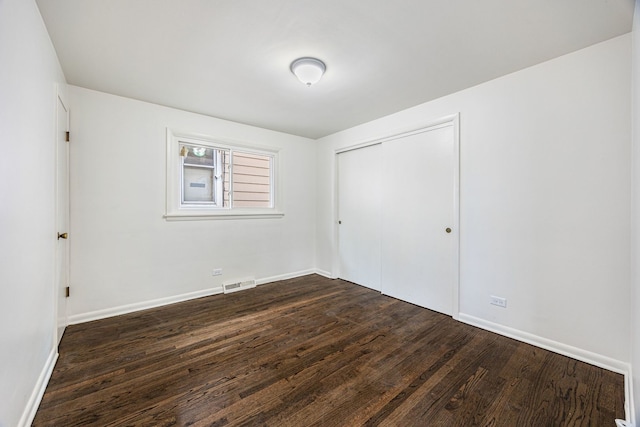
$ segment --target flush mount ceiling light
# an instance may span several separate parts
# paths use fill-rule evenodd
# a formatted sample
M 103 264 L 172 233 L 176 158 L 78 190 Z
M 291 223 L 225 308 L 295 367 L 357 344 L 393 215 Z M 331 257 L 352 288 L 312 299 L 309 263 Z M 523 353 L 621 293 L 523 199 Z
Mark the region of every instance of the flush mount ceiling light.
M 325 64 L 319 59 L 307 57 L 303 57 L 293 61 L 290 67 L 293 74 L 303 83 L 309 87 L 313 84 L 317 83 L 325 72 L 326 68 Z

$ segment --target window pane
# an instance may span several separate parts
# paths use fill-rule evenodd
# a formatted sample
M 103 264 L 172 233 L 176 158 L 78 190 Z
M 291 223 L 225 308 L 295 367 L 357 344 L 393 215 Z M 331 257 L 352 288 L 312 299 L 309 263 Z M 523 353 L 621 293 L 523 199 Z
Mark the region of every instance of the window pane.
M 253 154 L 235 151 L 233 153 L 233 168 L 232 172 L 233 192 L 233 207 L 253 207 L 268 208 L 272 207 L 271 175 L 272 163 L 272 156 Z
M 181 144 L 181 152 L 184 158 L 184 163 L 192 165 L 204 165 L 213 167 L 215 165 L 214 160 L 215 155 L 214 150 L 215 149 L 198 146 L 185 144 Z
M 222 153 L 222 158 L 223 180 L 223 207 L 229 207 L 230 203 L 229 191 L 230 187 L 230 152 L 227 151 Z
M 184 166 L 183 171 L 183 201 L 186 203 L 192 202 L 209 203 L 214 203 L 214 188 L 213 184 L 214 176 L 213 169 L 209 168 L 205 168 Z

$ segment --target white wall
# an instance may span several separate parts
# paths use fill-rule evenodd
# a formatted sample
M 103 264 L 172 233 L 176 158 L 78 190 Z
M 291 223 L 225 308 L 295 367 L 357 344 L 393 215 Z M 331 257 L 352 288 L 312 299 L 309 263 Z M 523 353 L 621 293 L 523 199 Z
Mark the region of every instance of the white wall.
M 2 151 L 0 157 L 0 286 L 0 426 L 15 426 L 27 421 L 38 399 L 33 394 L 43 383 L 45 374 L 55 359 L 54 278 L 55 252 L 54 201 L 55 157 L 55 113 L 57 84 L 65 84 L 64 77 L 37 7 L 32 0 L 0 0 L 0 142 Z
M 640 0 L 636 0 L 632 36 L 632 75 L 633 103 L 632 111 L 633 143 L 633 149 L 632 156 L 633 160 L 632 227 L 632 285 L 633 297 L 631 301 L 632 319 L 631 339 L 632 349 L 632 365 L 635 412 L 635 422 L 640 421 Z
M 136 308 L 154 300 L 220 288 L 223 281 L 250 276 L 263 279 L 313 270 L 315 254 L 315 145 L 311 140 L 70 86 L 71 110 L 71 227 L 70 232 L 71 256 L 71 297 L 69 301 L 70 322 L 81 321 L 97 314 L 112 314 L 123 308 Z M 281 219 L 208 220 L 169 222 L 165 220 L 166 127 L 178 131 L 187 132 L 272 147 L 280 147 L 285 217 Z M 213 268 L 223 268 L 223 276 L 212 277 Z
M 321 139 L 317 147 L 318 192 L 317 209 L 317 269 L 336 272 L 333 256 L 336 246 L 333 226 L 335 149 L 421 126 L 433 120 L 459 111 L 461 120 L 460 310 L 464 318 L 489 326 L 513 328 L 515 332 L 574 347 L 587 356 L 594 352 L 599 363 L 629 362 L 630 218 L 630 34 L 591 47 L 451 95 Z M 505 309 L 489 305 L 490 294 L 508 298 L 508 305 Z

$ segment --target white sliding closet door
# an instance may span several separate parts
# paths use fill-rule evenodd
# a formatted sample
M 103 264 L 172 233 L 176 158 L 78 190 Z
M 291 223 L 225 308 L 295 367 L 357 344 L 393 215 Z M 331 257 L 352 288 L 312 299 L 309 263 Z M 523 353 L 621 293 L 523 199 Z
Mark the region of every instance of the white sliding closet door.
M 382 163 L 380 144 L 343 152 L 337 155 L 338 181 L 338 233 L 339 277 L 346 280 L 380 291 L 380 231 Z
M 455 187 L 454 170 L 454 126 L 442 126 L 385 141 L 382 145 L 383 171 L 383 201 L 381 224 L 382 235 L 381 258 L 381 281 L 383 293 L 452 316 L 456 273 L 455 238 L 458 232 L 454 228 Z

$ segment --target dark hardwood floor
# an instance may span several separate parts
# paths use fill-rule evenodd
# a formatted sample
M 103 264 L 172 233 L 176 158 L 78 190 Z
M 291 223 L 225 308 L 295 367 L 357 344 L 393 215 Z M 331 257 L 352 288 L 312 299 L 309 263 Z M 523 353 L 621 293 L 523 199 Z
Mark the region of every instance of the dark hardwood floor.
M 314 275 L 275 283 L 232 294 L 208 297 L 145 311 L 68 327 L 60 345 L 60 356 L 35 419 L 34 426 L 251 426 L 258 425 L 281 426 L 614 426 L 614 418 L 624 418 L 623 376 L 461 323 L 451 318 L 340 280 L 330 280 Z

